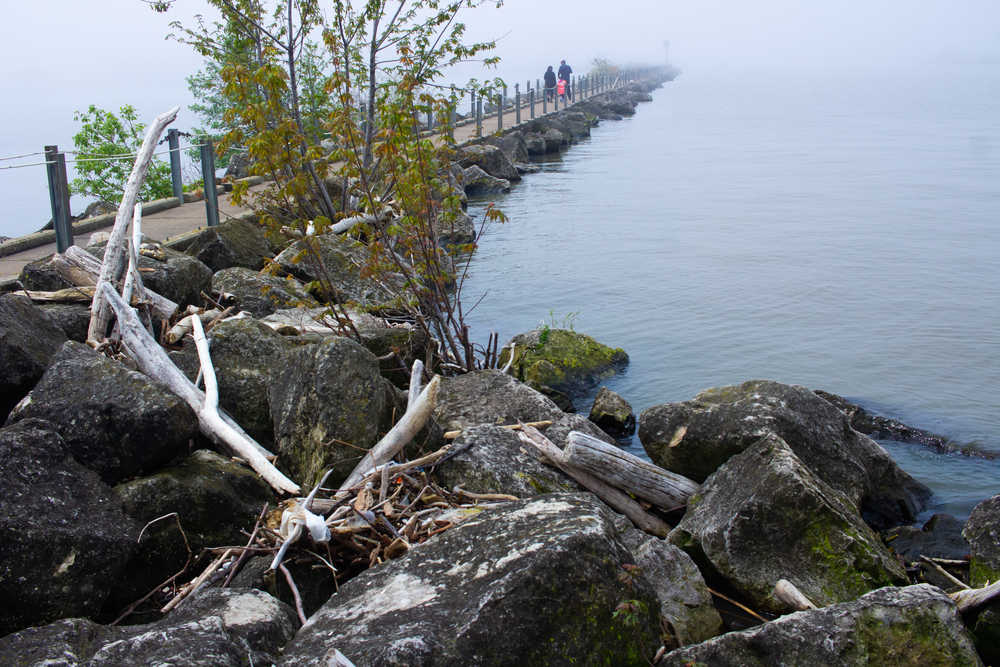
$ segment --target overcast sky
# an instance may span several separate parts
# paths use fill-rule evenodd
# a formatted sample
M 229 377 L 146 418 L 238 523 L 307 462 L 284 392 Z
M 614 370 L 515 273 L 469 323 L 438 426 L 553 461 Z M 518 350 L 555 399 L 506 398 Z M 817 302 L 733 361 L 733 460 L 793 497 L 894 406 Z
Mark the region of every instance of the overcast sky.
M 504 61 L 497 73 L 512 83 L 540 77 L 546 66 L 565 58 L 579 75 L 596 56 L 620 62 L 663 62 L 663 40 L 670 39 L 669 58 L 690 76 L 720 68 L 752 71 L 780 68 L 814 71 L 818 74 L 847 70 L 889 71 L 943 66 L 976 67 L 1000 65 L 1000 3 L 993 0 L 952 0 L 932 2 L 917 0 L 617 0 L 507 0 L 499 10 L 489 4 L 464 14 L 471 40 L 499 39 L 497 52 Z M 142 0 L 28 0 L 7 3 L 0 49 L 5 66 L 0 71 L 0 88 L 6 103 L 0 105 L 0 133 L 13 133 L 11 103 L 43 118 L 68 118 L 91 103 L 111 109 L 132 102 L 145 117 L 179 104 L 183 110 L 191 101 L 184 78 L 201 67 L 201 60 L 190 47 L 165 38 L 174 19 L 190 24 L 193 15 L 209 10 L 202 0 L 177 0 L 169 14 L 156 14 Z M 464 66 L 460 75 L 485 77 L 479 66 Z M 198 121 L 187 112 L 177 123 L 186 128 Z

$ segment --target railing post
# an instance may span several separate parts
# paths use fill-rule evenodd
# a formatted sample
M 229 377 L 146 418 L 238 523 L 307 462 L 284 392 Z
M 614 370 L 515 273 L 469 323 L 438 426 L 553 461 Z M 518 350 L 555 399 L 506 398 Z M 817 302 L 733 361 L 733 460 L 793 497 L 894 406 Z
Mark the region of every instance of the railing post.
M 66 173 L 65 155 L 59 152 L 57 145 L 44 146 L 51 207 L 53 216 L 53 226 L 56 236 L 57 252 L 62 253 L 66 251 L 70 245 L 73 245 L 74 233 L 70 219 L 69 191 Z
M 483 107 L 482 105 L 482 97 L 481 95 L 477 98 L 476 111 L 476 136 L 481 138 L 482 134 Z
M 516 124 L 521 124 L 521 95 L 519 89 L 519 84 L 515 84 L 515 120 Z
M 215 179 L 215 157 L 211 137 L 206 137 L 205 142 L 201 147 L 201 155 L 207 223 L 208 227 L 218 226 L 219 222 L 218 209 L 218 197 Z
M 558 83 L 558 79 L 556 85 L 553 96 L 554 100 L 554 111 L 558 111 L 559 107 L 559 98 Z
M 455 143 L 454 131 L 455 125 L 455 118 L 457 110 L 457 102 L 447 105 L 448 113 L 447 134 L 451 144 Z
M 530 107 L 530 118 L 533 119 L 535 118 L 535 101 L 536 93 L 535 89 L 530 89 L 529 95 Z
M 543 115 L 547 114 L 547 105 L 548 91 L 543 89 L 542 94 L 542 101 L 543 107 L 542 111 Z
M 576 75 L 572 75 L 570 81 L 569 85 L 570 87 L 569 96 L 571 104 L 575 102 L 575 93 Z
M 172 182 L 173 196 L 180 199 L 182 205 L 183 203 L 183 188 L 180 156 L 179 149 L 179 131 L 175 128 L 170 128 L 167 133 L 168 145 L 170 152 L 171 178 Z
M 498 131 L 503 129 L 503 118 L 505 101 L 507 96 L 507 90 L 505 85 L 502 93 L 499 97 L 498 106 Z

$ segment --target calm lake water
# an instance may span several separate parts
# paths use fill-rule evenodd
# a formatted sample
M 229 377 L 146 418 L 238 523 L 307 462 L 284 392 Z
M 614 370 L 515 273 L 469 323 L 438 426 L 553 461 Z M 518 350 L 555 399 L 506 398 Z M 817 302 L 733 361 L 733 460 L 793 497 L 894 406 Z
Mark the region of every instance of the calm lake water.
M 605 383 L 640 411 L 657 404 L 687 400 L 705 388 L 765 378 L 838 393 L 876 411 L 986 451 L 1000 451 L 1000 69 L 994 68 L 879 77 L 855 72 L 832 78 L 688 72 L 663 88 L 629 120 L 602 123 L 592 136 L 514 187 L 509 195 L 493 197 L 511 220 L 487 231 L 464 289 L 466 306 L 485 296 L 468 320 L 482 339 L 491 326 L 505 339 L 545 322 L 560 325 L 575 312 L 574 328 L 630 353 L 629 370 Z M 1000 463 L 934 453 L 922 447 L 885 444 L 903 468 L 935 489 L 935 510 L 965 517 L 979 501 L 1000 492 Z M 470 205 L 475 214 L 490 198 Z M 635 438 L 630 451 L 642 453 Z

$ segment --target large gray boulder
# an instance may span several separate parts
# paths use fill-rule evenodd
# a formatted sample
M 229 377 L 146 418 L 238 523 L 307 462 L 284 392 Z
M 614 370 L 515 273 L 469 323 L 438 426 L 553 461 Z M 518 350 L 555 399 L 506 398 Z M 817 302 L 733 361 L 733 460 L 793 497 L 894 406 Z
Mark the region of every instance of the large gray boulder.
M 212 270 L 202 262 L 190 256 L 144 238 L 143 246 L 150 245 L 148 250 L 141 250 L 138 260 L 144 286 L 181 306 L 202 304 L 201 292 L 209 292 L 212 284 Z M 103 262 L 107 242 L 87 246 L 86 250 Z
M 184 605 L 151 625 L 126 627 L 101 626 L 83 619 L 68 619 L 50 625 L 28 629 L 0 639 L 0 662 L 8 667 L 74 666 L 99 667 L 133 667 L 137 665 L 160 665 L 174 667 L 244 667 L 248 665 L 272 665 L 278 658 L 281 647 L 293 637 L 300 623 L 288 606 L 257 590 L 208 589 L 186 600 Z
M 322 268 L 318 266 L 313 258 L 306 250 L 305 240 L 298 240 L 276 257 L 275 261 L 283 271 L 305 282 L 317 281 L 326 274 L 343 302 L 354 302 L 363 306 L 375 307 L 392 301 L 393 295 L 384 285 L 398 291 L 402 285 L 402 278 L 394 274 L 385 275 L 378 281 L 361 278 L 360 269 L 368 260 L 368 249 L 360 242 L 330 234 L 310 238 L 322 263 Z M 319 300 L 323 298 L 321 291 L 313 291 Z
M 90 317 L 89 303 L 47 303 L 45 304 L 36 304 L 58 328 L 62 330 L 70 340 L 86 343 Z
M 290 276 L 284 279 L 241 267 L 233 267 L 216 272 L 212 279 L 212 289 L 233 295 L 236 299 L 236 304 L 239 310 L 248 312 L 256 318 L 263 318 L 280 310 L 302 305 L 308 308 L 318 307 L 318 303 L 309 293 L 304 290 L 301 282 Z
M 796 613 L 744 631 L 729 633 L 698 645 L 684 647 L 667 654 L 659 666 L 680 667 L 696 664 L 717 665 L 739 665 L 743 667 L 780 667 L 788 665 L 822 665 L 826 667 L 913 665 L 944 667 L 978 667 L 982 665 L 954 604 L 943 592 L 927 584 L 901 588 L 884 588 L 867 594 L 857 600 L 810 611 Z
M 127 514 L 146 527 L 134 555 L 108 597 L 104 611 L 110 621 L 118 617 L 122 608 L 140 598 L 184 567 L 188 557 L 187 544 L 195 557 L 190 569 L 195 570 L 203 558 L 212 556 L 200 553 L 205 548 L 245 543 L 246 537 L 241 531 L 251 531 L 265 503 L 275 506 L 275 498 L 269 486 L 254 472 L 209 450 L 197 450 L 177 463 L 152 475 L 118 485 L 114 489 L 122 500 Z M 152 520 L 177 513 L 177 519 L 161 520 L 147 526 Z
M 400 417 L 406 408 L 397 402 L 396 389 L 380 375 L 378 361 L 367 349 L 347 338 L 331 337 L 317 344 L 294 350 L 286 354 L 269 391 L 269 405 L 275 428 L 275 439 L 279 456 L 279 467 L 294 480 L 306 487 L 315 485 L 328 469 L 334 469 L 328 484 L 337 485 L 349 475 L 363 453 L 377 443 L 380 435 L 390 430 L 393 411 Z
M 471 145 L 459 149 L 456 156 L 458 162 L 465 171 L 470 167 L 477 166 L 493 177 L 511 182 L 518 182 L 521 178 L 509 157 L 498 146 L 488 145 Z
M 529 159 L 529 154 L 526 142 L 524 136 L 521 132 L 515 131 L 501 137 L 489 136 L 484 141 L 485 144 L 495 146 L 501 150 L 511 163 L 526 163 Z
M 42 377 L 51 358 L 68 340 L 66 334 L 41 310 L 33 305 L 27 297 L 13 294 L 0 295 L 0 421 L 5 420 L 9 412 L 35 385 Z
M 965 523 L 948 514 L 935 514 L 921 526 L 902 526 L 891 529 L 883 534 L 892 551 L 902 556 L 907 566 L 915 563 L 919 564 L 920 556 L 953 560 L 966 560 L 970 553 L 970 545 L 961 534 Z
M 70 616 L 90 616 L 97 613 L 122 569 L 133 553 L 140 527 L 124 513 L 121 500 L 96 474 L 74 461 L 64 441 L 49 423 L 29 418 L 0 430 L 0 541 L 3 545 L 3 557 L 0 562 L 0 636 Z
M 506 179 L 500 179 L 491 175 L 477 165 L 472 165 L 464 170 L 463 177 L 464 189 L 467 194 L 506 193 L 510 191 L 510 181 Z
M 19 287 L 27 290 L 38 291 L 56 291 L 70 286 L 60 275 L 53 264 L 51 256 L 41 259 L 35 260 L 24 265 L 18 277 Z
M 628 354 L 620 348 L 610 348 L 587 335 L 567 329 L 545 327 L 514 336 L 501 352 L 498 362 L 500 366 L 506 365 L 513 351 L 514 360 L 511 371 L 520 381 L 531 382 L 573 396 L 583 396 L 603 378 L 611 376 L 625 368 L 629 362 Z
M 628 438 L 635 432 L 636 424 L 635 416 L 631 405 L 622 397 L 606 387 L 602 386 L 595 397 L 588 419 L 605 432 L 617 438 Z
M 991 603 L 979 611 L 974 623 L 969 625 L 980 656 L 984 663 L 988 665 L 1000 665 L 1000 600 L 994 599 Z
M 694 400 L 651 407 L 640 414 L 638 436 L 653 463 L 700 482 L 732 456 L 742 451 L 768 433 L 774 433 L 787 443 L 801 460 L 825 482 L 846 496 L 861 512 L 863 518 L 879 530 L 914 520 L 931 494 L 930 489 L 915 480 L 898 466 L 881 446 L 852 429 L 845 414 L 804 387 L 765 380 L 753 380 L 740 385 L 710 389 L 698 394 Z
M 660 616 L 669 623 L 668 628 L 679 646 L 701 643 L 722 633 L 722 617 L 714 607 L 711 595 L 701 574 L 693 560 L 679 548 L 663 540 L 650 537 L 633 552 L 642 577 L 648 581 L 655 591 L 659 600 Z
M 112 485 L 141 471 L 150 471 L 178 455 L 198 431 L 198 418 L 190 406 L 173 392 L 80 343 L 68 341 L 53 357 L 45 374 L 29 395 L 18 404 L 8 417 L 8 425 L 26 419 L 44 419 L 54 425 L 77 462 L 97 473 L 107 484 Z
M 270 246 L 263 230 L 259 225 L 240 218 L 231 218 L 220 225 L 204 229 L 184 252 L 207 265 L 214 272 L 234 267 L 242 267 L 256 271 L 262 270 L 266 259 L 274 258 Z
M 576 483 L 557 469 L 541 462 L 534 456 L 520 451 L 525 448 L 516 433 L 510 429 L 489 425 L 468 427 L 452 444 L 452 451 L 461 452 L 436 467 L 439 484 L 449 490 L 464 484 L 465 490 L 480 494 L 506 494 L 524 498 L 550 493 L 575 491 L 579 489 Z
M 936 435 L 929 432 L 909 426 L 895 419 L 874 414 L 859 405 L 852 403 L 843 397 L 820 390 L 815 390 L 814 393 L 843 411 L 848 416 L 852 428 L 859 432 L 877 440 L 887 440 L 928 445 L 941 452 L 948 452 L 955 451 L 956 447 L 945 437 Z
M 541 134 L 541 138 L 545 145 L 545 153 L 558 153 L 562 146 L 569 146 L 569 141 L 565 133 L 556 128 L 549 128 Z
M 859 517 L 854 505 L 805 466 L 786 443 L 774 434 L 770 434 L 726 463 L 704 482 L 700 492 L 690 497 L 686 514 L 667 540 L 687 551 L 704 569 L 712 569 L 760 608 L 773 613 L 784 613 L 785 605 L 773 595 L 774 586 L 783 578 L 796 586 L 805 596 L 819 606 L 848 601 L 882 586 L 907 584 L 906 573 L 877 536 Z
M 983 587 L 989 582 L 1000 581 L 1000 494 L 990 499 L 982 502 L 974 508 L 963 530 L 963 536 L 970 544 L 972 559 L 970 569 L 970 586 L 975 587 Z
M 564 415 L 551 400 L 511 376 L 496 370 L 482 370 L 451 378 L 443 378 L 439 389 L 437 406 L 434 413 L 435 418 L 446 431 L 461 430 L 472 426 L 484 424 L 513 424 L 518 422 L 557 421 Z
M 433 665 L 443 667 L 488 664 L 498 667 L 530 664 L 619 665 L 644 665 L 643 652 L 651 657 L 660 643 L 656 596 L 640 578 L 630 586 L 619 579 L 633 559 L 617 537 L 611 514 L 596 500 L 576 494 L 552 494 L 488 509 L 395 559 L 362 574 L 344 585 L 285 648 L 281 667 L 318 665 L 334 647 L 356 664 L 372 667 L 392 665 Z M 638 601 L 641 606 L 628 615 L 634 626 L 613 613 L 624 600 Z
M 532 132 L 525 135 L 525 146 L 529 156 L 534 156 L 545 155 L 547 151 L 546 141 L 544 140 L 539 132 Z

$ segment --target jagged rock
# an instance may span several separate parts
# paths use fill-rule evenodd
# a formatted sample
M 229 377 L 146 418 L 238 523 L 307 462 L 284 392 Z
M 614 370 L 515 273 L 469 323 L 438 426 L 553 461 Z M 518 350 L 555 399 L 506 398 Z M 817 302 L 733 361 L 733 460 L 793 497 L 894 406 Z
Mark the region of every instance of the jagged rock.
M 951 515 L 943 514 L 935 514 L 920 528 L 913 526 L 901 526 L 886 531 L 885 538 L 892 550 L 902 556 L 907 566 L 919 561 L 920 556 L 958 560 L 964 559 L 970 552 L 970 546 L 962 535 L 964 523 Z
M 436 467 L 439 483 L 448 490 L 464 483 L 466 491 L 479 494 L 506 494 L 524 498 L 550 493 L 575 491 L 579 489 L 576 483 L 554 467 L 541 463 L 534 455 L 521 452 L 523 445 L 515 432 L 510 429 L 489 425 L 468 427 L 452 444 L 452 451 L 462 452 Z
M 687 552 L 705 571 L 708 564 L 723 578 L 762 610 L 783 614 L 786 606 L 772 594 L 774 587 L 781 578 L 793 583 L 805 596 L 819 606 L 848 601 L 877 588 L 908 583 L 905 572 L 878 537 L 859 517 L 854 504 L 808 469 L 783 440 L 770 433 L 742 453 L 732 458 L 705 481 L 700 492 L 689 498 L 687 513 L 667 539 Z
M 429 340 L 426 332 L 415 327 L 407 326 L 389 326 L 383 321 L 374 321 L 366 320 L 356 325 L 363 344 L 376 358 L 382 358 L 395 350 L 408 371 L 412 369 L 414 361 L 426 359 L 427 348 Z M 382 375 L 399 388 L 407 390 L 409 385 L 410 373 L 399 370 L 399 362 L 393 358 L 378 362 Z
M 713 604 L 711 595 L 700 572 L 692 559 L 678 547 L 656 538 L 648 538 L 634 553 L 636 564 L 641 570 L 641 574 L 651 585 L 658 596 L 661 617 L 669 621 L 671 632 L 680 646 L 699 643 L 719 635 L 722 631 L 722 619 Z
M 439 389 L 438 404 L 433 415 L 446 431 L 463 430 L 469 427 L 484 424 L 512 424 L 517 422 L 558 421 L 564 415 L 552 401 L 509 375 L 495 370 L 482 370 L 451 378 L 443 378 Z
M 255 473 L 209 450 L 197 450 L 174 465 L 149 476 L 118 485 L 115 490 L 123 502 L 127 514 L 144 526 L 155 519 L 177 512 L 177 519 L 165 519 L 146 526 L 136 551 L 108 598 L 104 609 L 108 620 L 116 619 L 123 607 L 138 599 L 183 568 L 188 557 L 185 540 L 196 558 L 204 548 L 245 543 L 246 538 L 241 529 L 250 533 L 265 503 L 275 506 L 274 496 L 269 486 Z M 195 559 L 188 570 L 194 571 L 200 561 Z M 178 519 L 183 532 L 178 527 Z
M 199 260 L 211 269 L 213 273 L 234 267 L 242 267 L 259 272 L 264 266 L 266 258 L 274 258 L 265 233 L 259 225 L 240 218 L 232 218 L 218 226 L 205 228 L 185 251 L 186 254 Z
M 529 158 L 529 153 L 524 136 L 519 132 L 516 131 L 501 137 L 490 136 L 485 139 L 484 143 L 495 146 L 501 150 L 510 162 L 514 164 L 528 162 Z
M 858 600 L 793 614 L 747 630 L 729 633 L 695 646 L 684 647 L 667 654 L 659 665 L 674 667 L 696 664 L 719 665 L 739 665 L 747 667 L 777 667 L 785 665 L 822 665 L 830 667 L 846 667 L 896 665 L 981 666 L 971 640 L 952 601 L 938 589 L 924 584 L 902 588 L 885 588 L 869 593 Z
M 307 618 L 316 613 L 339 589 L 329 569 L 324 568 L 315 568 L 311 562 L 299 563 L 294 559 L 287 560 L 283 563 L 291 574 L 298 590 L 303 610 Z M 274 576 L 271 584 L 265 577 L 273 561 L 273 555 L 263 555 L 249 559 L 232 581 L 232 586 L 236 588 L 251 588 L 266 592 L 276 593 L 279 600 L 291 606 L 295 605 L 295 597 L 284 576 Z
M 311 238 L 332 282 L 332 287 L 338 291 L 342 300 L 365 306 L 375 307 L 392 301 L 393 295 L 382 285 L 390 285 L 392 289 L 401 290 L 403 281 L 401 277 L 394 274 L 381 275 L 379 281 L 361 278 L 360 267 L 367 261 L 368 253 L 364 245 L 349 238 L 328 234 Z M 322 275 L 306 253 L 305 241 L 299 239 L 275 258 L 275 262 L 280 265 L 282 270 L 305 282 L 317 280 Z M 322 294 L 318 289 L 313 295 L 322 300 Z
M 26 297 L 13 294 L 0 295 L 0 420 L 4 420 L 17 403 L 24 398 L 42 377 L 51 358 L 67 341 L 66 335 L 49 317 Z
M 456 156 L 458 162 L 466 172 L 471 166 L 477 166 L 490 175 L 498 179 L 514 182 L 519 181 L 520 177 L 510 158 L 498 146 L 488 145 L 471 145 L 459 149 Z
M 635 104 L 631 92 L 620 90 L 613 90 L 603 95 L 603 105 L 609 112 L 625 116 L 631 116 L 636 114 Z
M 995 600 L 980 611 L 971 627 L 974 640 L 980 657 L 985 664 L 990 665 L 1000 664 L 1000 600 Z
M 561 147 L 570 144 L 564 133 L 559 130 L 554 128 L 550 128 L 541 135 L 541 139 L 545 144 L 545 153 L 558 153 Z
M 77 462 L 98 474 L 106 484 L 112 485 L 142 470 L 149 471 L 175 457 L 198 431 L 197 415 L 186 402 L 164 387 L 75 341 L 67 341 L 53 357 L 43 377 L 27 397 L 18 404 L 8 417 L 8 424 L 32 418 L 44 419 L 54 425 Z
M 53 264 L 51 256 L 33 261 L 24 265 L 19 275 L 19 288 L 34 291 L 57 291 L 70 286 L 60 275 Z
M 620 348 L 614 349 L 599 343 L 590 336 L 565 329 L 537 329 L 514 336 L 501 353 L 498 362 L 501 367 L 507 363 L 513 347 L 515 357 L 512 370 L 516 377 L 524 381 L 532 381 L 573 396 L 581 396 L 591 389 L 601 378 L 613 375 L 629 363 L 628 355 Z
M 0 429 L 0 523 L 4 555 L 0 563 L 0 636 L 70 616 L 91 616 L 99 610 L 122 568 L 132 555 L 140 527 L 124 513 L 121 499 L 92 472 L 74 461 L 64 441 L 50 424 L 40 420 L 28 419 Z
M 285 648 L 281 667 L 317 664 L 334 647 L 356 664 L 372 667 L 387 665 L 433 665 L 441 667 L 487 663 L 499 667 L 530 664 L 645 665 L 642 654 L 652 655 L 659 644 L 656 597 L 643 580 L 636 580 L 631 589 L 619 579 L 625 565 L 632 565 L 632 557 L 617 538 L 610 512 L 590 497 L 571 494 L 552 494 L 489 509 L 408 552 L 404 556 L 367 571 L 341 587 L 339 593 L 326 604 Z M 634 612 L 632 629 L 612 615 L 624 599 L 638 600 L 646 609 Z
M 202 291 L 208 292 L 211 288 L 212 278 L 212 270 L 203 263 L 192 257 L 167 247 L 161 246 L 155 241 L 144 236 L 143 244 L 154 244 L 163 254 L 163 259 L 158 259 L 147 254 L 139 254 L 138 263 L 140 269 L 153 269 L 141 273 L 144 286 L 181 306 L 190 305 L 200 305 L 204 302 L 200 295 Z M 86 246 L 86 250 L 103 262 L 107 241 L 98 244 Z
M 380 435 L 390 430 L 393 408 L 400 417 L 405 410 L 405 405 L 399 405 L 395 388 L 379 374 L 378 360 L 361 345 L 345 338 L 333 337 L 314 345 L 294 350 L 286 354 L 269 391 L 270 412 L 275 424 L 275 439 L 279 456 L 279 468 L 306 488 L 315 485 L 328 469 L 334 469 L 328 484 L 337 485 L 349 475 L 363 452 L 376 444 Z
M 526 380 L 525 384 L 535 390 L 552 400 L 560 410 L 568 414 L 575 414 L 577 410 L 574 402 L 571 396 L 567 393 L 542 384 L 535 380 Z
M 653 463 L 700 482 L 730 457 L 742 451 L 768 433 L 779 435 L 804 463 L 825 482 L 845 495 L 861 512 L 863 518 L 879 530 L 914 520 L 931 494 L 930 490 L 899 468 L 886 451 L 872 440 L 850 428 L 846 415 L 804 387 L 763 380 L 752 380 L 739 385 L 705 390 L 691 401 L 655 406 L 640 414 L 638 435 Z
M 442 245 L 462 245 L 473 243 L 476 238 L 476 229 L 472 218 L 462 211 L 451 214 L 442 214 L 437 220 L 438 238 L 438 243 Z
M 90 313 L 89 305 L 82 303 L 49 303 L 36 305 L 45 313 L 54 324 L 64 332 L 69 339 L 82 343 L 86 342 L 89 327 Z
M 974 508 L 963 530 L 963 537 L 970 543 L 972 560 L 970 568 L 970 585 L 975 588 L 982 587 L 991 582 L 1000 581 L 1000 494 L 982 502 Z
M 932 434 L 926 431 L 914 428 L 893 419 L 873 414 L 861 406 L 851 403 L 843 397 L 816 389 L 816 394 L 847 414 L 852 428 L 861 433 L 878 440 L 890 440 L 903 442 L 924 444 L 933 447 L 941 452 L 949 452 L 955 449 L 945 437 Z
M 213 289 L 234 295 L 238 309 L 250 313 L 257 318 L 263 318 L 278 311 L 302 304 L 307 308 L 318 307 L 318 302 L 308 293 L 302 289 L 302 283 L 290 276 L 284 279 L 264 274 L 242 267 L 235 267 L 216 272 L 212 280 Z
M 533 132 L 525 135 L 525 146 L 529 156 L 536 156 L 546 154 L 547 150 L 546 142 L 539 132 Z
M 508 180 L 495 178 L 476 165 L 474 165 L 464 170 L 463 175 L 463 181 L 466 194 L 481 193 L 507 193 L 510 189 L 510 183 Z
M 636 424 L 634 413 L 630 404 L 621 396 L 602 386 L 596 396 L 589 417 L 592 422 L 604 431 L 617 438 L 629 437 L 635 432 Z
M 136 665 L 169 665 L 173 667 L 243 667 L 248 664 L 271 665 L 277 660 L 282 646 L 294 636 L 299 624 L 292 610 L 265 593 L 253 590 L 223 589 L 208 589 L 192 597 L 175 611 L 151 625 L 127 627 L 102 626 L 83 619 L 70 619 L 20 632 L 0 639 L 0 662 L 8 667 L 73 666 L 102 667 L 132 667 Z

